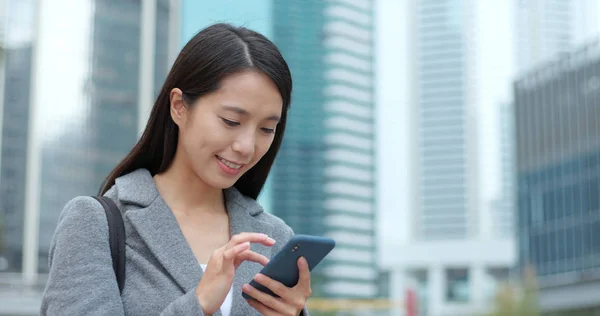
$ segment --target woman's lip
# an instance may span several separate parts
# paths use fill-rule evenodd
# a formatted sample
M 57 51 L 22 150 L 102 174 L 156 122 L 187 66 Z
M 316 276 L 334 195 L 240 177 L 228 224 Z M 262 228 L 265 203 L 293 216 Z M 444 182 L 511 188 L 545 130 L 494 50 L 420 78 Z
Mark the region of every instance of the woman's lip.
M 225 158 L 218 155 L 215 156 L 219 158 L 219 159 L 223 159 L 231 163 L 238 165 L 244 166 L 247 163 L 243 163 L 230 160 Z
M 217 163 L 223 172 L 224 172 L 229 175 L 234 176 L 238 175 L 241 171 L 242 169 L 242 167 L 235 169 L 228 166 L 224 163 L 223 162 L 219 156 L 216 156 Z

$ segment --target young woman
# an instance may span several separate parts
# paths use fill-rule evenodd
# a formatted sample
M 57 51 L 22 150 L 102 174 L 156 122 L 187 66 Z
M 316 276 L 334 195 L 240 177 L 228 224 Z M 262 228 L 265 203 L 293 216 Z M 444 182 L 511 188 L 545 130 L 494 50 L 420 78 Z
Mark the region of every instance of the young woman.
M 186 44 L 174 64 L 154 105 L 142 137 L 132 150 L 109 175 L 101 189 L 101 194 L 110 197 L 121 210 L 126 230 L 126 276 L 124 288 L 120 294 L 111 259 L 107 219 L 101 204 L 92 197 L 78 197 L 70 201 L 63 210 L 51 245 L 49 278 L 42 302 L 41 315 L 308 315 L 304 307 L 311 292 L 308 266 L 302 257 L 298 262 L 300 282 L 290 289 L 258 272 L 294 233 L 281 219 L 264 212 L 256 200 L 265 182 L 283 138 L 292 89 L 292 78 L 287 64 L 273 43 L 255 31 L 218 23 L 201 31 Z M 272 290 L 279 298 L 261 292 L 248 285 L 252 278 Z M 251 295 L 255 300 L 243 299 L 242 291 Z

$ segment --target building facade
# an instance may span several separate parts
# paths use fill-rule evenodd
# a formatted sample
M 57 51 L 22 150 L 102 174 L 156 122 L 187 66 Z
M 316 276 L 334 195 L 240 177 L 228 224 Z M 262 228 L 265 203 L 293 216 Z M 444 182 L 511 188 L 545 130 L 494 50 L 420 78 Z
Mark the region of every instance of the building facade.
M 517 155 L 517 204 L 519 243 L 519 267 L 524 268 L 531 266 L 535 269 L 540 287 L 540 306 L 545 312 L 560 311 L 571 313 L 593 307 L 600 310 L 597 298 L 600 294 L 600 190 L 600 57 L 600 45 L 596 43 L 584 47 L 558 60 L 551 62 L 520 78 L 515 82 L 515 96 Z
M 500 171 L 489 170 L 495 166 L 483 154 L 482 137 L 491 137 L 482 133 L 490 128 L 486 124 L 490 116 L 497 119 L 497 113 L 485 114 L 486 109 L 496 109 L 510 98 L 510 41 L 489 42 L 490 21 L 501 20 L 510 16 L 510 8 L 503 6 L 499 9 L 485 2 L 459 0 L 455 1 L 415 0 L 407 2 L 406 9 L 409 16 L 406 39 L 408 64 L 411 68 L 408 81 L 410 126 L 408 156 L 411 162 L 408 173 L 409 181 L 409 207 L 406 218 L 409 222 L 409 235 L 404 244 L 399 245 L 396 254 L 390 253 L 385 260 L 392 273 L 392 299 L 403 300 L 408 290 L 414 292 L 417 299 L 418 315 L 461 315 L 485 313 L 490 306 L 498 284 L 509 277 L 510 269 L 515 262 L 514 240 L 511 234 L 510 210 L 500 194 L 490 198 L 490 182 L 502 190 L 501 177 L 491 178 Z M 493 65 L 483 52 L 500 51 Z M 495 142 L 486 141 L 486 146 L 493 146 Z
M 315 297 L 375 298 L 378 293 L 378 272 L 376 262 L 374 100 L 374 61 L 373 2 L 369 0 L 342 1 L 274 2 L 274 39 L 290 66 L 294 82 L 294 91 L 286 133 L 272 176 L 273 190 L 273 213 L 285 220 L 297 233 L 311 234 L 332 237 L 338 242 L 335 249 L 314 273 Z
M 160 85 L 164 80 L 172 59 L 171 45 L 173 7 L 178 8 L 177 1 L 161 0 L 124 1 L 9 0 L 0 2 L 6 10 L 2 62 L 0 137 L 0 314 L 39 314 L 39 304 L 47 276 L 49 246 L 61 211 L 67 201 L 78 195 L 95 195 L 107 174 L 133 146 L 146 119 Z M 73 12 L 69 19 L 65 19 L 65 12 Z
M 417 292 L 419 311 L 422 315 L 455 315 L 482 312 L 489 308 L 498 283 L 508 279 L 517 259 L 515 235 L 515 157 L 514 114 L 516 106 L 513 101 L 512 82 L 517 73 L 537 67 L 540 62 L 557 58 L 597 31 L 597 3 L 590 1 L 509 1 L 491 4 L 484 1 L 454 1 L 415 0 L 407 2 L 406 11 L 411 12 L 406 39 L 408 65 L 413 65 L 408 86 L 411 123 L 409 154 L 410 204 L 407 219 L 410 223 L 408 240 L 398 248 L 403 258 L 385 260 L 393 272 L 393 297 L 402 300 L 407 288 Z M 508 25 L 506 32 L 498 33 L 497 23 Z

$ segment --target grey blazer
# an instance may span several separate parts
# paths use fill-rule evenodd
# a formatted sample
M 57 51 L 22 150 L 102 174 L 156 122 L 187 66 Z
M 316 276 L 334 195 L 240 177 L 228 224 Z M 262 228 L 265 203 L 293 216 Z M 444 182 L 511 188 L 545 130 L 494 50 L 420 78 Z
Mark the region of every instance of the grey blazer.
M 116 179 L 116 184 L 105 194 L 116 202 L 122 212 L 126 231 L 126 279 L 122 295 L 120 295 L 111 260 L 107 220 L 103 209 L 97 201 L 90 197 L 78 197 L 68 202 L 61 214 L 50 248 L 50 269 L 48 282 L 42 300 L 41 315 L 164 315 L 204 315 L 195 294 L 195 289 L 204 272 L 186 241 L 173 214 L 159 194 L 150 173 L 143 168 Z M 234 188 L 225 190 L 225 198 L 230 220 L 230 231 L 232 235 L 242 232 L 263 232 L 277 241 L 273 248 L 257 244 L 252 244 L 251 249 L 270 258 L 293 236 L 292 230 L 280 219 L 265 212 L 256 201 L 243 195 Z M 242 298 L 241 286 L 251 280 L 261 269 L 261 265 L 253 262 L 243 262 L 236 271 L 233 286 L 233 298 L 231 315 L 261 315 Z M 305 309 L 303 314 L 308 315 Z

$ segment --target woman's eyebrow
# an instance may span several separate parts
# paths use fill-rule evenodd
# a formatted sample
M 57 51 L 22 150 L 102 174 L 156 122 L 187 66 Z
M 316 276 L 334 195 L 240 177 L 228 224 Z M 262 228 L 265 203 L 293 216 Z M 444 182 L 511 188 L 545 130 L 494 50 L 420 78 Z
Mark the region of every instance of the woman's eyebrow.
M 222 109 L 226 111 L 230 111 L 244 116 L 248 116 L 249 112 L 246 110 L 240 107 L 232 105 L 222 105 Z M 280 117 L 279 115 L 272 115 L 267 118 L 267 120 L 272 121 L 279 122 L 281 118 Z

